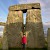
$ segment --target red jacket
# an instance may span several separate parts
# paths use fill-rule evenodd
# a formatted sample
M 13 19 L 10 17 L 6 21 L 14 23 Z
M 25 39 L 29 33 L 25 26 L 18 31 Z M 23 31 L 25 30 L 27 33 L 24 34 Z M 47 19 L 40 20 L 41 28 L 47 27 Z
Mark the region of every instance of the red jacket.
M 27 39 L 25 35 L 23 38 L 22 36 L 22 44 L 26 44 L 27 43 Z

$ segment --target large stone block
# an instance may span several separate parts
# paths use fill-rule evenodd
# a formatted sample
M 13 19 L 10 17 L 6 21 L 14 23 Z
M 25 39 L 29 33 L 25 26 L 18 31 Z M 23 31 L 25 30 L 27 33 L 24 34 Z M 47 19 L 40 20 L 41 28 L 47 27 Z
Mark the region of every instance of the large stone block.
M 15 48 L 22 47 L 21 44 L 21 36 L 20 32 L 22 32 L 23 20 L 22 14 L 23 15 L 22 11 L 9 11 L 9 12 L 6 24 L 5 29 L 6 27 L 6 33 L 4 33 L 5 36 L 3 37 L 7 36 L 8 46 L 10 48 Z M 6 42 L 5 41 L 5 43 L 6 43 Z
M 33 3 L 31 4 L 22 4 L 11 6 L 10 5 L 9 10 L 20 10 L 31 9 L 36 9 L 34 8 L 38 9 L 39 8 L 40 10 L 40 3 Z
M 2 37 L 0 35 L 0 50 L 2 49 Z
M 50 28 L 48 28 L 47 38 L 48 44 L 48 50 L 50 50 Z
M 8 50 L 8 38 L 6 32 L 6 28 L 4 28 L 3 34 L 2 45 L 2 49 L 4 50 Z
M 43 29 L 42 22 L 40 9 L 29 9 L 31 10 L 27 10 L 26 25 L 26 27 L 25 31 L 28 32 L 27 35 L 28 43 L 27 47 L 34 48 L 41 48 L 45 47 L 45 42 Z

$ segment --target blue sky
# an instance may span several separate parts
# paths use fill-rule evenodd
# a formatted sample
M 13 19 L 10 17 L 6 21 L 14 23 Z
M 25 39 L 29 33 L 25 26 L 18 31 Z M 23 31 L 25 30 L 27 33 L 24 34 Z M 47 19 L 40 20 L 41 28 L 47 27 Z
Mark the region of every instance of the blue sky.
M 9 6 L 17 4 L 21 4 L 32 3 L 37 3 L 37 2 L 41 4 L 41 14 L 43 23 L 48 22 L 50 22 L 50 0 L 0 0 L 0 22 L 6 22 L 8 14 L 8 10 Z M 25 13 L 24 16 L 26 16 Z

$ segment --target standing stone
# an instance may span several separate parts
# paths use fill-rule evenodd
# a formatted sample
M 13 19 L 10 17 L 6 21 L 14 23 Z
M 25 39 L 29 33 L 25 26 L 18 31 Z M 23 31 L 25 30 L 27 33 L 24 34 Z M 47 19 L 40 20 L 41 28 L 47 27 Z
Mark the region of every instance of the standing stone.
M 2 49 L 2 36 L 0 36 L 0 50 Z
M 3 37 L 7 36 L 8 43 L 8 47 L 11 48 L 17 48 L 21 47 L 21 36 L 20 32 L 22 32 L 23 19 L 22 15 L 23 15 L 22 11 L 9 11 L 8 18 L 7 17 L 6 28 L 5 26 L 6 30 L 6 33 L 3 33 L 6 35 Z M 5 43 L 6 43 L 6 42 L 5 41 Z
M 45 45 L 44 41 L 45 42 L 44 38 L 44 34 L 43 29 L 42 22 L 40 9 L 29 9 L 31 10 L 27 10 L 26 25 L 26 30 L 25 28 L 26 32 L 29 32 L 27 34 L 28 38 L 27 36 L 28 42 L 28 43 L 27 47 L 32 48 L 43 48 Z
M 48 28 L 48 33 L 47 37 L 48 45 L 48 50 L 50 50 L 50 28 Z
M 2 49 L 4 50 L 8 50 L 8 38 L 6 32 L 6 28 L 4 28 L 4 29 L 3 33 L 4 31 L 2 42 Z

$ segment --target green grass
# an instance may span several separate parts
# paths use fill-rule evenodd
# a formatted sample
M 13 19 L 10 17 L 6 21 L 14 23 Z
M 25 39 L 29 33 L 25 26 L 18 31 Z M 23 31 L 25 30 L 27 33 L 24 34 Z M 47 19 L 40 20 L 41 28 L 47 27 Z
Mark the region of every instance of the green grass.
M 2 44 L 0 44 L 0 50 L 2 48 Z

